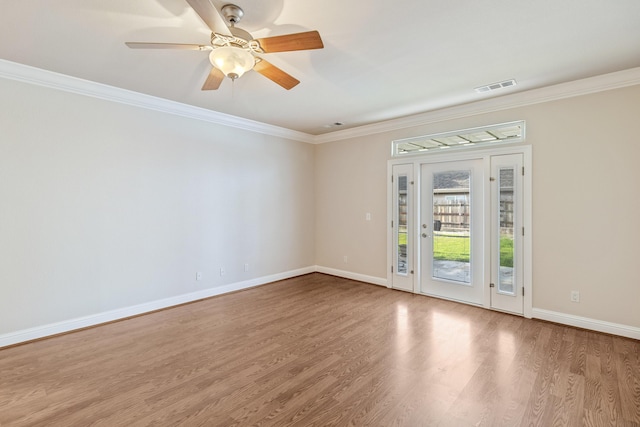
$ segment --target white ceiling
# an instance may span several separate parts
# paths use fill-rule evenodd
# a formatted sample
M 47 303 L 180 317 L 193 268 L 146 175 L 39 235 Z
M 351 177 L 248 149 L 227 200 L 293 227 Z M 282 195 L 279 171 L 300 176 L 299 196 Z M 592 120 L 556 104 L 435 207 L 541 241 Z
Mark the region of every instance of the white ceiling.
M 501 0 L 400 0 L 383 2 L 362 0 L 211 0 L 218 7 L 233 1 L 246 12 L 239 26 L 260 37 L 318 29 L 326 47 L 321 50 L 265 54 L 267 60 L 302 81 L 289 92 L 254 71 L 233 82 L 226 79 L 218 91 L 200 91 L 210 68 L 206 52 L 166 50 L 133 50 L 126 47 L 124 41 L 208 44 L 211 32 L 184 0 L 0 0 L 0 58 L 7 60 L 316 135 L 507 94 L 640 66 L 640 0 L 549 0 L 527 1 Z M 486 94 L 475 93 L 475 87 L 514 78 L 518 85 Z

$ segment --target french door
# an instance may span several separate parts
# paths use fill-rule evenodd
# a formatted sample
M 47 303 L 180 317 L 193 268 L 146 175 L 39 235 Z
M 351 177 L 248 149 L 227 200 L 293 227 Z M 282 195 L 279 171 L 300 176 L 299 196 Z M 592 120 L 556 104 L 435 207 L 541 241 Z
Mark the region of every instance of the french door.
M 531 295 L 525 296 L 525 282 L 531 283 L 531 240 L 525 240 L 525 226 L 531 227 L 531 176 L 524 177 L 524 165 L 531 165 L 531 156 L 528 148 L 523 148 L 521 152 L 494 151 L 474 157 L 419 158 L 410 163 L 390 163 L 389 211 L 391 220 L 389 258 L 391 266 L 388 281 L 391 288 L 448 299 L 527 316 L 531 313 Z
M 425 164 L 421 165 L 420 249 L 421 267 L 420 291 L 425 294 L 476 304 L 483 304 L 484 234 L 483 230 L 485 198 L 483 192 L 483 163 L 481 159 L 472 160 Z

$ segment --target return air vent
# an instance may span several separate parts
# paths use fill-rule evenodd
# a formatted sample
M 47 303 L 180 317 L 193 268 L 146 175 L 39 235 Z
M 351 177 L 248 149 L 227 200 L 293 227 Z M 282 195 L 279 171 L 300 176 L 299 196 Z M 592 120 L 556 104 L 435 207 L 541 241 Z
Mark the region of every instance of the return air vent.
M 475 88 L 475 91 L 479 93 L 483 93 L 488 92 L 495 90 L 504 88 L 514 86 L 516 85 L 516 81 L 514 79 L 510 79 L 502 82 L 494 83 L 487 85 Z

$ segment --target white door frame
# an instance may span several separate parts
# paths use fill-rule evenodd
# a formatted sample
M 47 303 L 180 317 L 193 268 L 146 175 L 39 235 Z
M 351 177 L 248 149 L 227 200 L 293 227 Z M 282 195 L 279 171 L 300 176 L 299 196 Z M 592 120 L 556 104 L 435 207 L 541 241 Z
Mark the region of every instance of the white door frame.
M 391 223 L 393 216 L 393 205 L 391 180 L 394 165 L 412 165 L 414 182 L 418 185 L 413 185 L 413 208 L 411 212 L 414 218 L 419 218 L 420 210 L 420 170 L 422 164 L 477 159 L 483 159 L 485 172 L 484 192 L 490 195 L 490 183 L 488 178 L 491 174 L 490 164 L 491 156 L 510 154 L 522 154 L 525 171 L 523 179 L 523 263 L 522 270 L 523 274 L 524 302 L 523 313 L 526 318 L 532 318 L 532 298 L 533 292 L 532 269 L 532 238 L 533 234 L 532 223 L 532 150 L 530 145 L 515 145 L 513 146 L 453 152 L 447 152 L 402 158 L 395 158 L 388 161 L 387 170 L 387 215 L 388 219 L 387 238 L 387 287 L 391 288 L 393 284 L 393 274 L 390 269 L 393 264 L 393 231 L 391 227 Z M 412 288 L 414 293 L 420 294 L 420 283 L 421 273 L 418 261 L 421 255 L 419 245 L 415 244 L 411 263 L 414 267 L 413 284 Z M 491 203 L 485 203 L 484 248 L 486 254 L 491 253 L 491 241 L 490 237 L 491 227 Z M 483 300 L 482 307 L 491 309 L 490 276 L 490 265 L 485 261 L 486 266 L 483 273 Z M 419 221 L 414 220 L 412 224 L 413 242 L 417 242 L 419 231 L 417 225 Z

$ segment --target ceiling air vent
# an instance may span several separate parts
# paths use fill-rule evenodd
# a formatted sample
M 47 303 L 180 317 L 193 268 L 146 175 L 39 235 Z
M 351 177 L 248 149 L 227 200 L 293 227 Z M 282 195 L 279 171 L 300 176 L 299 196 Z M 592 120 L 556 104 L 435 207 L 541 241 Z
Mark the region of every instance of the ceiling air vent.
M 494 83 L 487 85 L 475 88 L 475 91 L 479 93 L 483 93 L 503 88 L 514 86 L 516 85 L 516 81 L 514 79 L 510 79 L 502 82 Z

